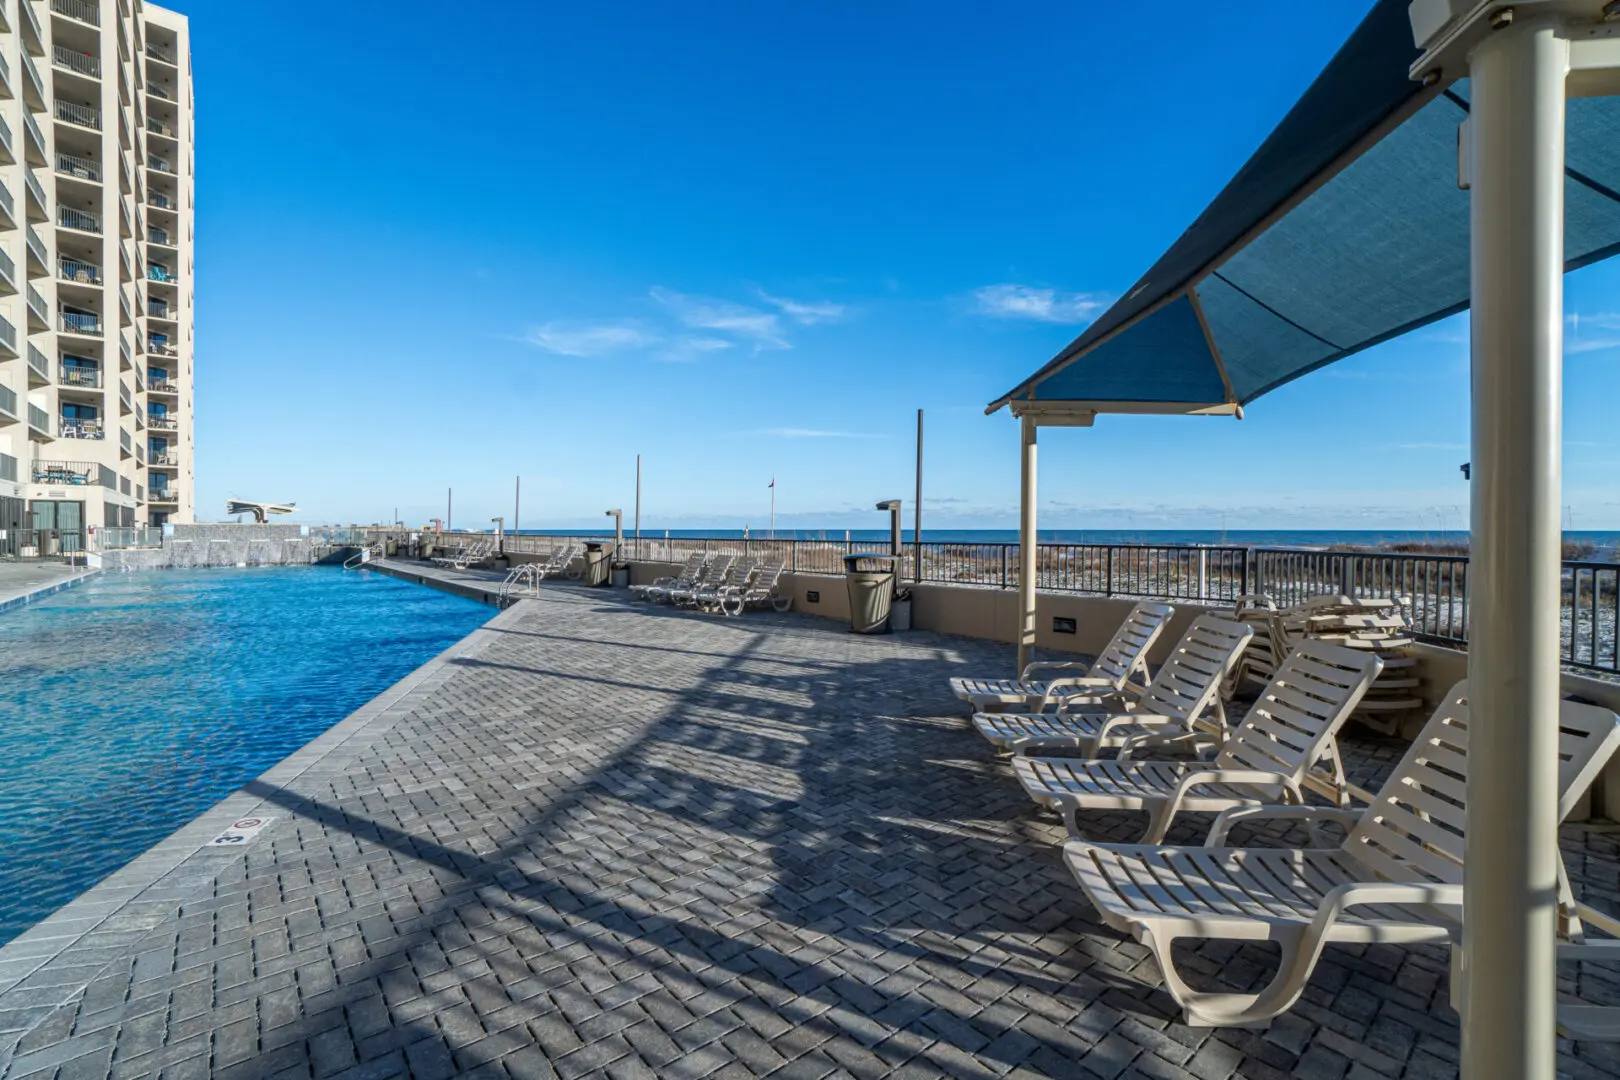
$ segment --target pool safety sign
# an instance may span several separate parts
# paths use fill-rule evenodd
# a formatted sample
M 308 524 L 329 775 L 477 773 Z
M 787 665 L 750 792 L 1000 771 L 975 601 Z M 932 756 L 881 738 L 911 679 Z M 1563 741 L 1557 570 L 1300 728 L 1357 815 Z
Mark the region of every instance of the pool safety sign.
M 269 816 L 250 816 L 239 819 L 233 823 L 222 833 L 208 843 L 208 847 L 243 847 L 275 819 Z

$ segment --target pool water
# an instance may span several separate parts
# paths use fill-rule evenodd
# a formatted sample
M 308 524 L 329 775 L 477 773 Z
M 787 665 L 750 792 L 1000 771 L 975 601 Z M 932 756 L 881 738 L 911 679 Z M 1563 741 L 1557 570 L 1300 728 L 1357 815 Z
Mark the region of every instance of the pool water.
M 40 603 L 0 614 L 0 944 L 10 939 L 307 742 L 483 623 L 493 612 L 484 605 L 370 572 L 311 567 L 154 572 L 99 576 Z

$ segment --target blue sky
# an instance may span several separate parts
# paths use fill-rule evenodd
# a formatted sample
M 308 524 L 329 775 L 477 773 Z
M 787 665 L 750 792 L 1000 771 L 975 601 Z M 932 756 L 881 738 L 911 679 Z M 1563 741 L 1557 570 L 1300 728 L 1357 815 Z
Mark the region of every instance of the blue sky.
M 597 525 L 605 508 L 632 505 L 635 453 L 643 453 L 645 527 L 765 526 L 774 474 L 779 526 L 878 527 L 872 502 L 912 491 L 915 409 L 927 410 L 926 524 L 939 528 L 1014 526 L 1018 486 L 1016 422 L 982 407 L 1050 357 L 1140 276 L 1245 161 L 1371 5 L 1365 0 L 1245 0 L 1241 20 L 1226 5 L 1185 5 L 1148 27 L 1118 4 L 472 4 L 288 3 L 269 30 L 252 4 L 176 1 L 192 21 L 197 110 L 197 435 L 199 516 L 222 517 L 225 496 L 298 500 L 308 521 L 423 520 L 442 513 L 448 486 L 463 527 L 512 511 L 513 476 L 522 475 L 524 527 Z M 1094 429 L 1042 433 L 1043 528 L 1466 528 L 1467 323 L 1456 319 L 1358 356 L 1260 399 L 1244 419 L 1106 418 Z M 1611 262 L 1568 278 L 1567 525 L 1620 528 L 1620 445 L 1607 408 L 1620 390 L 1620 272 Z

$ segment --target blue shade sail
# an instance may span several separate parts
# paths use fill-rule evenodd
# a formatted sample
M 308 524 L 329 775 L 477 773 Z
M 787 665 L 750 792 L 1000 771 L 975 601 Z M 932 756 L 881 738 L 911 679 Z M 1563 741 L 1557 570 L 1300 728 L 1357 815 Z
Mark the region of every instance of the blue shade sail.
M 1191 227 L 1126 296 L 1042 369 L 990 407 L 992 411 L 1012 400 L 1241 405 L 1326 364 L 1467 308 L 1469 298 L 1470 200 L 1458 183 L 1458 130 L 1469 111 L 1468 82 L 1424 88 L 1407 78 L 1416 54 L 1403 0 L 1382 0 L 1257 152 Z M 1565 255 L 1571 270 L 1620 252 L 1620 98 L 1576 98 L 1568 103 Z M 1196 296 L 1210 331 L 1206 338 L 1188 296 Z

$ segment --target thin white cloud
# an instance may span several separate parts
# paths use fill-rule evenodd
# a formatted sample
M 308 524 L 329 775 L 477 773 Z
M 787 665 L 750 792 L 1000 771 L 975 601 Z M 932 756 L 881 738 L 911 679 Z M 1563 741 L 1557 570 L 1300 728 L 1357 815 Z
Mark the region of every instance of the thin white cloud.
M 1565 336 L 1564 351 L 1567 356 L 1612 349 L 1620 347 L 1620 312 L 1578 313 L 1566 315 L 1567 332 Z
M 596 357 L 631 348 L 645 347 L 656 343 L 657 337 L 632 324 L 622 323 L 571 326 L 547 323 L 530 331 L 524 338 L 528 343 L 549 352 L 567 356 L 585 358 Z
M 1070 324 L 1086 323 L 1105 306 L 1103 299 L 1096 295 L 1011 283 L 984 286 L 974 291 L 975 311 L 993 317 Z
M 706 355 L 733 348 L 734 342 L 721 338 L 702 336 L 684 336 L 677 339 L 666 348 L 655 354 L 654 358 L 663 362 L 682 363 L 694 362 Z
M 650 291 L 650 296 L 669 310 L 676 319 L 689 328 L 707 330 L 733 335 L 753 342 L 757 348 L 786 349 L 792 347 L 783 335 L 778 314 L 725 300 L 680 293 L 658 285 Z
M 777 308 L 785 315 L 796 322 L 805 325 L 836 321 L 844 316 L 846 309 L 844 305 L 828 302 L 806 302 L 772 295 L 761 289 L 756 289 L 756 294 L 766 303 Z
M 1411 442 L 1396 445 L 1393 449 L 1408 451 L 1442 450 L 1447 451 L 1464 451 L 1468 449 L 1466 445 L 1458 443 L 1440 442 Z
M 797 428 L 773 428 L 757 431 L 759 435 L 798 439 L 874 439 L 884 437 L 876 434 L 832 430 Z

